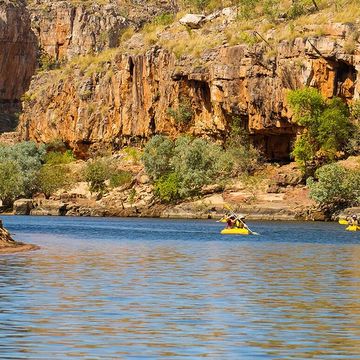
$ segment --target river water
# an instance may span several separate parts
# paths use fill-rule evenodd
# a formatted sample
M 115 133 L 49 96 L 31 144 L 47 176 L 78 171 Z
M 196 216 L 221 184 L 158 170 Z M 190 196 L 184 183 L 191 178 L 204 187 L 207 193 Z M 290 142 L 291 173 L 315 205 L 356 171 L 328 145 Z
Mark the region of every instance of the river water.
M 4 217 L 3 222 L 16 239 L 41 245 L 41 250 L 28 253 L 0 256 L 0 359 L 305 359 L 360 359 L 360 233 L 347 233 L 341 225 L 328 223 L 250 222 L 248 226 L 259 232 L 259 236 L 226 236 L 218 234 L 223 225 L 212 221 L 141 219 L 43 217 Z

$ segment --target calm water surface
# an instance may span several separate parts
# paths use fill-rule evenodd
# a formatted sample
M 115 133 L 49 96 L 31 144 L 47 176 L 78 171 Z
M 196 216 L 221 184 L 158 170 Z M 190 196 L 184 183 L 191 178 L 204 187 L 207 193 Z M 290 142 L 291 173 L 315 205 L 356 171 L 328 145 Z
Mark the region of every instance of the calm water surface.
M 38 252 L 0 256 L 0 359 L 277 359 L 360 359 L 360 233 L 346 233 L 343 226 L 328 223 L 254 222 L 248 224 L 262 235 L 250 237 L 223 236 L 219 234 L 222 225 L 213 221 L 194 221 L 147 219 L 62 218 L 50 217 L 2 217 L 5 225 L 18 240 L 35 243 L 42 247 Z

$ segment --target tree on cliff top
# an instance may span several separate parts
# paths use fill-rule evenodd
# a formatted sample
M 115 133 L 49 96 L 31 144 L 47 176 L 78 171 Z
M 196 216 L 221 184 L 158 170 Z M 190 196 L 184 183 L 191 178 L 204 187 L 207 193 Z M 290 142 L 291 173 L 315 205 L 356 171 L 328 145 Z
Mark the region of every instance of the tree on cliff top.
M 313 88 L 302 89 L 290 91 L 288 95 L 288 102 L 294 113 L 293 119 L 298 124 L 304 128 L 303 132 L 296 140 L 292 154 L 297 162 L 302 166 L 305 172 L 310 162 L 325 163 L 335 159 L 338 155 L 340 151 L 344 150 L 346 143 L 351 137 L 352 126 L 349 116 L 349 109 L 340 99 L 335 97 L 329 100 L 324 98 L 319 91 Z

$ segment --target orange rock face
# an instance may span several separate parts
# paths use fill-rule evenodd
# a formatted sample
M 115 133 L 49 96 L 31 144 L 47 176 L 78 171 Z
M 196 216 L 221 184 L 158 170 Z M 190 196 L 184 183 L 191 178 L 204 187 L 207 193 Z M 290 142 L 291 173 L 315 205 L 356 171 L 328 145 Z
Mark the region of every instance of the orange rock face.
M 359 96 L 358 68 L 360 61 L 358 55 L 346 54 L 345 43 L 352 29 L 346 24 L 335 25 L 323 36 L 283 41 L 278 45 L 275 57 L 264 42 L 251 46 L 244 45 L 230 46 L 226 45 L 204 52 L 199 60 L 186 55 L 178 59 L 170 52 L 157 46 L 140 55 L 118 54 L 109 58 L 93 59 L 96 64 L 66 66 L 60 70 L 40 73 L 33 77 L 29 91 L 24 98 L 23 111 L 18 128 L 22 139 L 44 142 L 61 139 L 76 151 L 78 155 L 85 157 L 98 147 L 115 148 L 132 141 L 146 141 L 152 134 L 159 133 L 175 136 L 184 133 L 211 138 L 221 142 L 226 138 L 234 121 L 249 132 L 255 145 L 261 149 L 269 159 L 279 160 L 288 158 L 292 142 L 298 130 L 291 120 L 291 115 L 286 103 L 286 95 L 289 90 L 305 86 L 316 86 L 326 97 L 339 96 L 348 102 Z M 0 34 L 4 39 L 7 56 L 0 54 L 0 77 L 5 86 L 0 93 L 3 104 L 18 104 L 20 98 L 27 88 L 35 69 L 37 46 L 55 61 L 66 61 L 79 54 L 94 53 L 117 46 L 121 31 L 130 21 L 122 17 L 120 8 L 117 4 L 106 5 L 76 6 L 72 3 L 64 1 L 46 2 L 46 6 L 39 0 L 33 1 L 31 7 L 25 8 L 19 0 L 20 6 L 9 5 L 1 7 Z M 144 13 L 154 9 L 145 7 L 146 2 L 141 2 L 139 9 Z
M 0 38 L 1 42 L 0 63 L 0 132 L 7 131 L 13 128 L 16 124 L 16 118 L 15 113 L 20 111 L 20 99 L 29 86 L 31 78 L 35 70 L 36 64 L 37 41 L 35 35 L 31 30 L 29 14 L 21 3 L 17 4 L 10 3 L 5 6 L 0 6 Z
M 132 56 L 119 54 L 107 62 L 103 62 L 99 70 L 90 73 L 75 67 L 66 76 L 66 71 L 55 81 L 52 72 L 39 76 L 33 81 L 30 93 L 36 94 L 33 100 L 24 104 L 24 111 L 19 128 L 24 139 L 33 139 L 39 142 L 48 142 L 54 139 L 61 139 L 83 155 L 92 147 L 101 144 L 110 147 L 115 147 L 135 139 L 147 139 L 156 132 L 176 136 L 182 132 L 223 141 L 235 116 L 242 126 L 249 131 L 255 144 L 263 150 L 269 159 L 282 159 L 288 157 L 291 143 L 297 133 L 297 127 L 290 122 L 291 116 L 286 105 L 286 91 L 306 85 L 316 86 L 327 96 L 339 95 L 348 100 L 354 97 L 356 73 L 351 62 L 336 58 L 339 54 L 333 54 L 333 39 L 326 47 L 323 41 L 312 39 L 313 47 L 308 45 L 306 39 L 297 39 L 294 43 L 284 42 L 280 44 L 277 58 L 266 59 L 266 49 L 261 44 L 251 48 L 244 45 L 220 48 L 212 51 L 195 67 L 191 58 L 176 59 L 174 55 L 163 49 L 155 47 L 143 55 Z M 185 98 L 191 106 L 193 113 L 191 121 L 183 123 L 170 114 L 180 109 Z M 324 57 L 318 55 L 314 47 L 321 45 Z M 325 60 L 328 54 L 333 60 Z

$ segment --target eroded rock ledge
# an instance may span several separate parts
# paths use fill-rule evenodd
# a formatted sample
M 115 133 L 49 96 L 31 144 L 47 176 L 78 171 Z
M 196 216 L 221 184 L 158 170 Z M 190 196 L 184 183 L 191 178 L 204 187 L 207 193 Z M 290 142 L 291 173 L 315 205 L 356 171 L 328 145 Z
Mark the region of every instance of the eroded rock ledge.
M 15 241 L 11 236 L 9 232 L 3 227 L 2 222 L 0 219 L 0 254 L 11 253 L 35 250 L 39 248 L 38 246 L 31 244 L 27 244 Z

